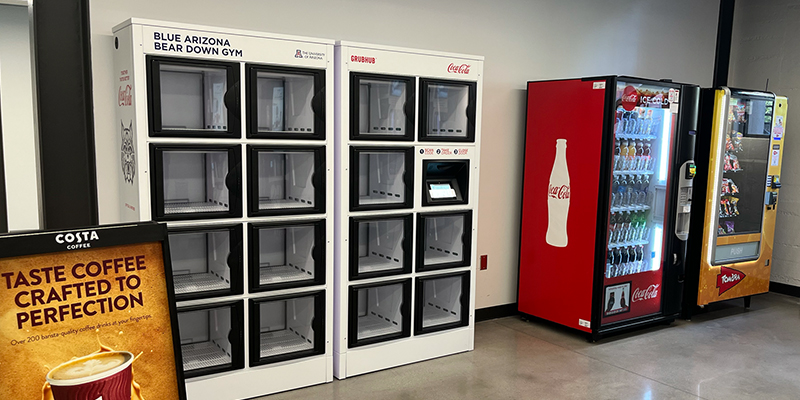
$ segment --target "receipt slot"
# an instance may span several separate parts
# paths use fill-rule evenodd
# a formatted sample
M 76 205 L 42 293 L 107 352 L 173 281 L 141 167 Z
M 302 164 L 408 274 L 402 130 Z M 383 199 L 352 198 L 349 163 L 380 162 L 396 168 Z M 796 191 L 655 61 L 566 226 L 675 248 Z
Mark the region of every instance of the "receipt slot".
M 423 160 L 423 191 L 425 194 L 422 199 L 422 206 L 428 206 L 462 204 L 468 204 L 469 166 L 469 160 L 440 161 L 434 160 Z

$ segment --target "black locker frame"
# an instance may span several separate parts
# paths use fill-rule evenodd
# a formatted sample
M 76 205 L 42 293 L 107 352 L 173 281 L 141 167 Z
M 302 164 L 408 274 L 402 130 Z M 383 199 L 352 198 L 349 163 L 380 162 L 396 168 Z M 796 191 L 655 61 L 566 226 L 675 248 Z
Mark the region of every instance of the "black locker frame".
M 309 214 L 319 214 L 325 212 L 326 196 L 326 169 L 325 146 L 314 147 L 292 146 L 262 146 L 247 145 L 248 184 L 247 193 L 248 198 L 247 202 L 248 210 L 247 215 L 251 217 L 262 216 L 275 216 Z M 294 152 L 313 152 L 315 162 L 312 183 L 314 187 L 314 206 L 306 208 L 282 208 L 259 210 L 258 189 L 258 153 L 267 152 Z
M 356 72 L 350 72 L 350 140 L 389 141 L 414 141 L 415 117 L 416 89 L 416 77 L 410 76 L 387 75 Z M 406 83 L 406 102 L 403 106 L 406 119 L 406 129 L 403 135 L 385 135 L 365 133 L 360 132 L 360 83 L 362 79 L 368 79 L 388 81 L 401 81 Z
M 225 62 L 146 55 L 147 85 L 147 104 L 149 137 L 185 137 L 208 138 L 223 138 L 236 139 L 241 138 L 241 128 L 240 117 L 241 112 L 240 87 L 240 66 L 238 62 Z M 160 64 L 206 68 L 226 69 L 227 90 L 223 97 L 225 106 L 228 111 L 228 124 L 226 131 L 202 130 L 178 130 L 162 128 L 161 103 Z
M 243 293 L 243 270 L 244 266 L 243 243 L 243 229 L 241 224 L 227 224 L 223 225 L 199 226 L 172 228 L 168 228 L 168 235 L 174 234 L 206 233 L 225 230 L 229 231 L 230 253 L 227 258 L 226 263 L 230 271 L 230 289 L 226 290 L 221 290 L 197 292 L 186 294 L 175 294 L 176 301 L 183 301 L 218 297 L 232 295 L 239 295 Z
M 349 154 L 350 160 L 350 211 L 384 210 L 397 209 L 405 209 L 412 208 L 414 203 L 414 147 L 395 147 L 351 146 Z M 360 171 L 359 154 L 363 152 L 378 153 L 404 153 L 404 162 L 405 170 L 402 177 L 404 183 L 405 197 L 403 203 L 394 203 L 359 205 L 359 196 L 359 179 Z
M 321 285 L 326 285 L 325 265 L 326 261 L 326 219 L 315 219 L 311 220 L 299 220 L 261 223 L 250 223 L 248 235 L 249 245 L 248 263 L 249 291 L 253 293 Z M 297 227 L 309 227 L 314 227 L 314 246 L 311 252 L 311 256 L 314 261 L 314 279 L 302 280 L 264 285 L 259 285 L 260 255 L 259 241 L 260 229 L 274 229 Z
M 179 307 L 177 310 L 177 314 L 189 312 L 209 310 L 223 308 L 227 307 L 231 309 L 231 330 L 228 335 L 228 339 L 233 349 L 230 355 L 231 359 L 230 365 L 222 365 L 197 369 L 183 372 L 186 379 L 240 369 L 244 369 L 244 349 L 245 345 L 244 340 L 244 302 L 240 300 L 226 302 L 198 305 L 197 306 Z
M 326 316 L 325 303 L 325 290 L 306 293 L 298 293 L 287 295 L 272 297 L 266 297 L 249 300 L 249 316 L 250 320 L 249 331 L 249 347 L 250 367 L 269 364 L 312 356 L 324 354 L 326 345 L 325 334 L 325 320 Z M 314 347 L 309 350 L 288 353 L 262 358 L 260 354 L 260 304 L 269 302 L 289 300 L 300 298 L 314 296 L 314 317 L 312 322 L 312 326 L 314 330 Z
M 374 215 L 359 217 L 351 217 L 349 227 L 349 255 L 348 259 L 349 269 L 349 280 L 356 280 L 407 274 L 412 272 L 414 235 L 413 222 L 413 214 L 389 214 L 387 215 Z M 359 243 L 358 239 L 359 223 L 373 221 L 389 220 L 392 219 L 403 219 L 404 238 L 402 244 L 404 255 L 403 264 L 403 268 L 399 270 L 393 270 L 362 273 L 358 273 L 358 251 Z
M 246 84 L 245 88 L 246 98 L 246 138 L 280 139 L 295 140 L 301 139 L 306 140 L 324 140 L 326 136 L 326 98 L 325 69 L 316 69 L 256 64 L 246 63 Z M 258 91 L 254 86 L 257 81 L 258 72 L 299 75 L 308 75 L 313 77 L 314 85 L 314 94 L 310 106 L 314 114 L 314 133 L 303 131 L 286 131 L 258 132 Z
M 225 218 L 240 218 L 242 214 L 241 194 L 242 190 L 241 165 L 241 154 L 240 145 L 198 145 L 190 144 L 182 145 L 170 144 L 166 145 L 150 143 L 151 172 L 151 214 L 154 221 L 168 221 Z M 166 214 L 164 209 L 163 160 L 161 156 L 165 151 L 226 151 L 228 155 L 229 170 L 225 180 L 225 184 L 229 192 L 229 212 L 205 212 Z
M 466 142 L 473 143 L 475 142 L 477 98 L 477 82 L 438 79 L 420 78 L 420 103 L 419 110 L 420 114 L 419 121 L 419 134 L 418 140 L 421 142 Z M 465 137 L 445 137 L 427 136 L 427 129 L 428 105 L 428 87 L 431 85 L 442 85 L 465 86 L 468 88 L 468 105 L 466 110 L 467 124 L 467 131 Z
M 464 267 L 470 266 L 472 261 L 471 247 L 472 239 L 472 210 L 455 210 L 451 211 L 424 213 L 419 213 L 417 219 L 417 228 L 416 253 L 417 257 L 416 264 L 416 271 L 419 272 Z M 425 266 L 424 262 L 425 252 L 425 241 L 427 236 L 425 219 L 433 217 L 456 216 L 463 215 L 464 219 L 464 227 L 462 235 L 462 261 L 456 262 L 437 264 L 433 266 Z
M 467 326 L 469 326 L 470 310 L 469 306 L 470 300 L 470 283 L 471 271 L 462 271 L 464 272 L 450 273 L 439 275 L 432 275 L 421 277 L 417 277 L 415 283 L 416 287 L 414 333 L 416 335 L 424 334 Z M 424 292 L 424 282 L 428 280 L 433 280 L 443 278 L 458 277 L 462 277 L 461 286 L 461 293 L 460 302 L 462 314 L 460 321 L 452 323 L 437 325 L 425 328 L 423 326 Z
M 382 281 L 374 283 L 351 286 L 349 287 L 348 304 L 348 348 L 353 348 L 383 342 L 394 340 L 411 336 L 411 301 L 412 303 L 411 288 L 412 282 L 411 278 L 405 279 Z M 358 340 L 358 291 L 360 290 L 393 285 L 402 284 L 402 289 L 403 303 L 400 308 L 400 312 L 402 316 L 402 328 L 400 332 L 392 334 L 379 336 Z

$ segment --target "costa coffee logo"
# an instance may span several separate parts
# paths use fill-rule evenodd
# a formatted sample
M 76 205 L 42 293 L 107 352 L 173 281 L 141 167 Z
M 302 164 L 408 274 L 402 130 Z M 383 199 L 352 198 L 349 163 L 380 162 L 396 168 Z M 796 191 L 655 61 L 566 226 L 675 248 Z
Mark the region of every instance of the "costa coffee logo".
M 731 268 L 725 267 L 721 267 L 720 272 L 717 277 L 717 288 L 719 288 L 719 295 L 721 295 L 729 290 L 735 286 L 743 280 L 747 276 L 742 272 Z
M 635 87 L 630 85 L 625 87 L 621 100 L 623 108 L 627 111 L 632 111 L 638 104 L 639 99 L 639 95 Z
M 447 72 L 449 73 L 464 74 L 469 74 L 469 71 L 471 66 L 467 64 L 456 65 L 452 63 L 451 62 L 447 68 Z
M 351 62 L 364 63 L 375 64 L 376 62 L 376 58 L 374 57 L 368 57 L 355 55 L 351 55 Z
M 55 237 L 55 242 L 59 244 L 67 244 L 66 248 L 70 250 L 82 248 L 87 248 L 91 247 L 89 242 L 92 241 L 99 240 L 99 237 L 95 230 L 90 231 L 86 231 L 63 233 L 57 234 Z
M 131 85 L 126 85 L 124 88 L 120 86 L 118 96 L 118 106 L 132 106 L 132 89 Z
M 562 185 L 560 186 L 549 186 L 548 194 L 550 198 L 559 199 L 570 199 L 570 187 L 567 185 Z
M 658 297 L 658 291 L 661 284 L 651 284 L 647 289 L 643 290 L 637 287 L 632 294 L 631 302 L 643 301 L 645 300 L 654 299 Z

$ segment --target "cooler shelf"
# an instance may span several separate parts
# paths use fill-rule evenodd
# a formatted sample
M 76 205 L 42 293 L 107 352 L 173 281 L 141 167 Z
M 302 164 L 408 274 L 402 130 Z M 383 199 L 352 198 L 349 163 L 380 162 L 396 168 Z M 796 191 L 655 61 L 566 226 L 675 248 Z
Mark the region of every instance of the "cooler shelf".
M 401 332 L 401 327 L 398 325 L 391 322 L 387 319 L 379 316 L 373 312 L 364 316 L 358 317 L 358 332 L 357 336 L 359 340 Z
M 175 294 L 180 294 L 200 292 L 205 292 L 219 290 L 225 290 L 230 289 L 230 283 L 223 278 L 213 273 L 199 273 L 195 274 L 190 274 L 174 275 L 174 286 Z
M 184 370 L 187 371 L 223 365 L 231 363 L 231 357 L 213 343 L 211 342 L 204 342 L 200 343 L 181 345 Z
M 313 344 L 309 339 L 305 339 L 297 333 L 288 329 L 274 332 L 265 332 L 260 334 L 260 354 L 261 358 L 313 349 Z
M 186 203 L 180 203 L 164 204 L 164 211 L 166 215 L 177 214 L 201 213 L 220 212 L 228 212 L 230 207 L 213 202 L 188 202 Z
M 282 199 L 276 200 L 260 199 L 258 206 L 259 210 L 284 209 L 291 208 L 308 208 L 313 207 L 313 204 L 304 200 L 298 200 Z
M 462 261 L 461 253 L 454 253 L 443 249 L 433 248 L 429 248 L 425 250 L 425 264 L 428 265 L 442 264 L 447 263 L 458 262 Z
M 293 282 L 296 281 L 313 279 L 312 271 L 305 271 L 302 269 L 291 265 L 273 266 L 262 266 L 259 269 L 259 285 L 267 285 L 277 283 Z
M 461 321 L 460 316 L 454 311 L 444 309 L 429 302 L 426 306 L 425 315 L 423 319 L 423 326 L 435 326 L 453 323 Z
M 359 258 L 359 273 L 365 273 L 382 271 L 396 269 L 402 269 L 403 265 L 399 260 L 393 259 L 389 259 L 377 254 L 371 254 L 367 256 Z

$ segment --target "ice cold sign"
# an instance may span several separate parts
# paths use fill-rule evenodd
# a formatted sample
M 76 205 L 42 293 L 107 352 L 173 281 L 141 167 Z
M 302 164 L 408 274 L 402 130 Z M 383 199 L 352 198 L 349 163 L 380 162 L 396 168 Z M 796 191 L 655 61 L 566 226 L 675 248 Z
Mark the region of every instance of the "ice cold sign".
M 180 53 L 196 55 L 206 55 L 232 57 L 242 57 L 244 52 L 240 49 L 236 49 L 231 46 L 229 39 L 218 37 L 189 34 L 158 32 L 153 32 L 154 50 L 175 53 Z

